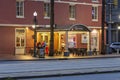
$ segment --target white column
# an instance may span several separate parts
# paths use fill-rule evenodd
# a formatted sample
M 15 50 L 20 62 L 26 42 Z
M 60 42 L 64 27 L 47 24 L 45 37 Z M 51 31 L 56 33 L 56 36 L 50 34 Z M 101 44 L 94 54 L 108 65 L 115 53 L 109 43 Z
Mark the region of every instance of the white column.
M 65 48 L 65 52 L 68 52 L 68 31 L 66 31 L 66 43 Z
M 59 49 L 58 50 L 62 49 L 61 48 L 60 42 L 61 38 L 61 34 L 59 32 L 59 48 L 58 46 Z
M 88 31 L 87 34 L 88 37 L 87 40 L 88 38 L 87 43 L 87 51 L 91 50 L 90 49 L 90 33 Z

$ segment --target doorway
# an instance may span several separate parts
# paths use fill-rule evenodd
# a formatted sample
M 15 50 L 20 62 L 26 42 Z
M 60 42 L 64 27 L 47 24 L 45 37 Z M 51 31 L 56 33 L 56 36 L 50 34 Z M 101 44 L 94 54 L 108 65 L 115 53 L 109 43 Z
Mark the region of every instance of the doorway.
M 25 49 L 26 43 L 25 45 L 26 41 L 26 36 L 25 38 L 26 33 L 25 28 L 16 28 L 15 31 L 15 54 L 25 54 Z

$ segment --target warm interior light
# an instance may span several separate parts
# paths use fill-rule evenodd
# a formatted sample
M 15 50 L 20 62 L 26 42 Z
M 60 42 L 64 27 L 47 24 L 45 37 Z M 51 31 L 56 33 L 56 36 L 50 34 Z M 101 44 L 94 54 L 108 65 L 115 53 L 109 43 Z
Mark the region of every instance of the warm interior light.
M 35 26 L 35 25 L 33 25 L 32 27 L 34 30 Z
M 97 30 L 95 29 L 91 32 L 93 33 L 97 33 Z
M 28 27 L 26 27 L 26 30 L 28 30 Z
M 118 29 L 120 29 L 120 26 L 118 26 Z
M 118 16 L 119 18 L 120 20 L 120 15 Z

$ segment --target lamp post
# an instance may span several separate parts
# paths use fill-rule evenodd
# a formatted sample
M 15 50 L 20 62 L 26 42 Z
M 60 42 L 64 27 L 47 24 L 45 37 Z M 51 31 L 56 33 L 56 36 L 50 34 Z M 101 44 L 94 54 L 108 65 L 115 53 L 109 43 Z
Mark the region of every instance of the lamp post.
M 34 18 L 34 57 L 36 57 L 36 51 L 37 53 L 36 49 L 36 45 L 37 39 L 36 34 L 37 36 L 36 29 L 37 22 L 36 15 L 37 17 L 37 13 L 36 10 L 33 14 Z

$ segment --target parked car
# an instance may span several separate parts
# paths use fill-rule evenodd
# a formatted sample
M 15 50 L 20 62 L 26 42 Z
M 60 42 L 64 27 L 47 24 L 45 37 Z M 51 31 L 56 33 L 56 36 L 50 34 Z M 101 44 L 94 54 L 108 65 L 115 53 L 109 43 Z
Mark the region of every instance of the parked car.
M 120 49 L 120 42 L 113 42 L 110 46 L 111 49 L 112 47 L 112 51 L 115 52 L 118 50 L 116 49 Z

